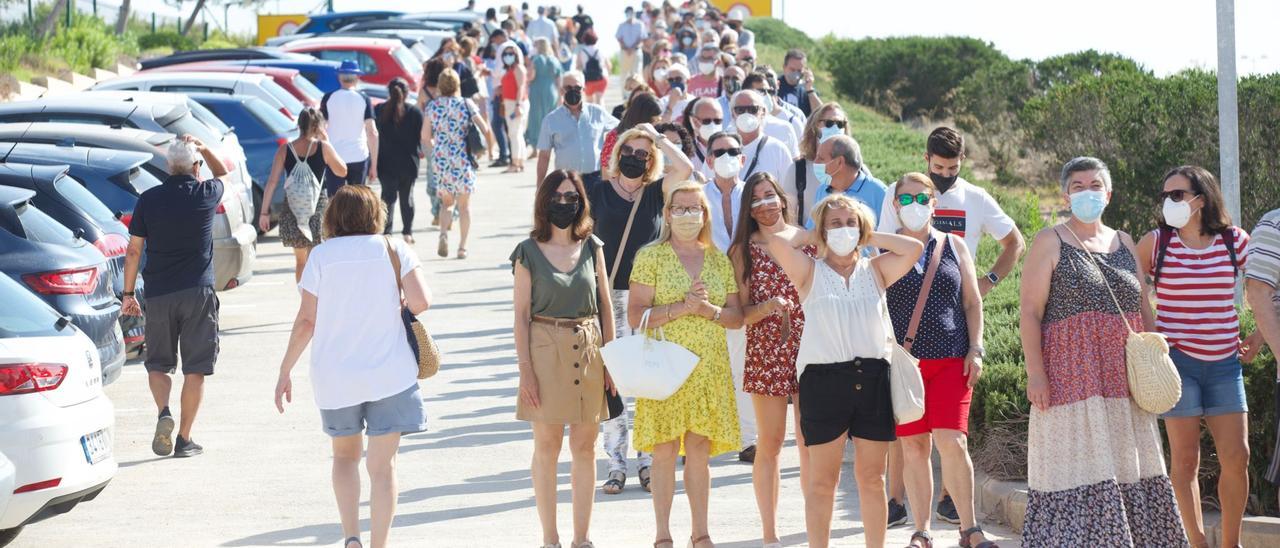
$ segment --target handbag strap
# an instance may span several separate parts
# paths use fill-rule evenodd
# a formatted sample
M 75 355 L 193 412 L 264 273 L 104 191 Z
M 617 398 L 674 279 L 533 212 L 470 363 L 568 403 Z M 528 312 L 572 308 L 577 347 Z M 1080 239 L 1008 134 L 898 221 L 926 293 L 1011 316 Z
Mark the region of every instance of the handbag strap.
M 1117 308 L 1121 319 L 1129 332 L 1133 333 L 1134 331 L 1130 325 L 1124 315 L 1124 310 L 1106 278 L 1105 273 L 1100 264 L 1094 256 L 1085 246 L 1082 240 L 1065 224 L 1061 225 L 1079 244 L 1082 252 L 1090 258 L 1102 277 L 1103 283 Z
M 923 279 L 921 290 L 916 302 L 904 339 L 904 349 L 910 352 L 919 327 L 931 288 L 939 266 L 944 247 L 951 235 L 943 233 L 940 238 L 933 238 L 936 242 Z
M 609 290 L 613 289 L 617 273 L 620 267 L 621 258 L 625 250 L 628 240 L 639 205 L 644 196 L 644 189 L 642 188 L 641 194 L 633 200 L 633 205 L 629 214 L 615 258 L 609 277 Z
M 400 297 L 403 293 L 403 284 L 400 274 L 400 261 L 398 255 L 391 246 L 389 237 L 384 236 L 384 243 L 389 256 L 397 286 L 397 296 Z

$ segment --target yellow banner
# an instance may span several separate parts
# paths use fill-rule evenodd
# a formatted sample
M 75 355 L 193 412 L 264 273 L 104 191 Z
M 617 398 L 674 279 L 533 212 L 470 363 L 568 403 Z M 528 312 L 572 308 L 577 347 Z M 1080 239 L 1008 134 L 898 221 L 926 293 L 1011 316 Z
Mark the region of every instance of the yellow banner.
M 712 0 L 711 4 L 715 6 L 723 12 L 728 13 L 732 11 L 739 11 L 746 17 L 760 17 L 771 16 L 772 0 Z
M 263 15 L 261 13 L 258 17 L 258 31 L 256 43 L 263 46 L 269 38 L 290 34 L 307 21 L 308 17 L 306 14 Z

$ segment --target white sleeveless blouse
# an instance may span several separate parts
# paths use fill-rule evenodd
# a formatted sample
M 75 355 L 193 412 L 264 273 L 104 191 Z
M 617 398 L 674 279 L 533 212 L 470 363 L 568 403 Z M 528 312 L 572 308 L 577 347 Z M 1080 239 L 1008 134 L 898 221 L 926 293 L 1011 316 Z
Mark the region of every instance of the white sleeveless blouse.
M 805 324 L 801 339 L 797 361 L 797 380 L 802 375 L 806 364 L 824 364 L 851 361 L 857 357 L 886 359 L 889 355 L 885 293 L 868 259 L 860 258 L 846 286 L 845 280 L 821 259 L 815 259 L 810 291 L 801 304 L 805 315 Z

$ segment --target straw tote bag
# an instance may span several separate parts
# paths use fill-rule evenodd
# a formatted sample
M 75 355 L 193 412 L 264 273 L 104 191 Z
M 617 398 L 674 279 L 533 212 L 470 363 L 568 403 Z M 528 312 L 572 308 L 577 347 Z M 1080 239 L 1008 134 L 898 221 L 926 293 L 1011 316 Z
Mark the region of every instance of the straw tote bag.
M 1173 408 L 1181 398 L 1181 379 L 1169 355 L 1169 347 L 1164 335 L 1158 333 L 1134 331 L 1123 316 L 1124 310 L 1110 286 L 1097 259 L 1087 250 L 1079 237 L 1069 227 L 1063 226 L 1080 245 L 1085 254 L 1089 256 L 1102 275 L 1104 283 L 1129 333 L 1126 342 L 1126 370 L 1130 396 L 1142 410 L 1155 414 L 1162 414 Z
M 615 339 L 600 349 L 600 353 L 618 391 L 626 396 L 657 400 L 665 400 L 677 391 L 685 382 L 699 361 L 699 356 L 678 344 L 666 340 L 661 327 L 657 328 L 657 339 L 649 337 L 647 328 L 651 309 L 646 309 L 643 313 L 638 333 L 634 335 Z
M 407 342 L 416 360 L 418 370 L 417 379 L 426 379 L 438 373 L 441 361 L 441 355 L 437 344 L 427 331 L 424 325 L 412 314 L 408 308 L 401 306 L 400 315 L 405 328 Z M 403 287 L 400 272 L 400 261 L 388 238 L 384 236 L 384 240 L 396 280 L 398 297 L 403 296 Z

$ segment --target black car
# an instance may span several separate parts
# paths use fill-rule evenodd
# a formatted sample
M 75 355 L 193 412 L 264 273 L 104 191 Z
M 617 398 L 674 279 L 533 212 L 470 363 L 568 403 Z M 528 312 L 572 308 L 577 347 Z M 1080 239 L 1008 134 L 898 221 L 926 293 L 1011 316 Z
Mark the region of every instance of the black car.
M 275 48 L 262 47 L 258 48 L 233 48 L 181 51 L 166 56 L 148 59 L 141 61 L 140 66 L 143 70 L 178 64 L 209 61 L 256 59 L 307 60 L 313 58 L 308 55 L 286 52 Z
M 104 383 L 112 382 L 120 375 L 126 354 L 121 330 L 118 324 L 121 306 L 113 291 L 114 277 L 105 257 L 95 247 L 43 212 L 31 202 L 37 194 L 30 190 L 0 186 L 0 272 L 25 286 L 60 313 L 66 316 L 93 341 L 98 350 L 102 367 Z
M 104 203 L 127 226 L 138 198 L 145 191 L 162 184 L 162 180 L 145 167 L 153 158 L 153 153 L 79 146 L 69 144 L 13 143 L 0 142 L 0 158 L 6 158 L 8 162 L 41 165 L 63 165 L 69 167 L 69 174 L 85 186 L 93 195 Z
M 37 192 L 31 203 L 82 239 L 91 242 L 108 260 L 108 266 L 113 278 L 113 292 L 117 298 L 122 298 L 125 256 L 129 239 L 128 229 L 109 209 L 78 181 L 68 174 L 68 166 L 44 166 L 9 162 L 0 164 L 0 185 L 27 189 Z M 140 352 L 143 341 L 144 324 L 140 316 L 122 316 L 120 321 L 128 354 Z M 141 302 L 144 290 L 140 276 L 135 290 Z

